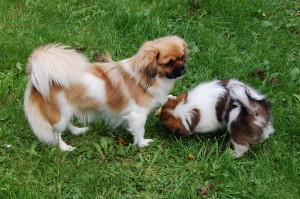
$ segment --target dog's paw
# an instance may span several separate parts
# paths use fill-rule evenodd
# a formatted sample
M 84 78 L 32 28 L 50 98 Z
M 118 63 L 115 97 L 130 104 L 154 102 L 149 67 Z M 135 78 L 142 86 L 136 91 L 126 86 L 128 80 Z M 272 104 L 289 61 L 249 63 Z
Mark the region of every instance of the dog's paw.
M 152 139 L 142 139 L 144 140 L 140 140 L 139 142 L 133 144 L 139 147 L 144 147 L 150 145 L 148 144 L 154 140 Z
M 74 135 L 80 135 L 84 133 L 88 130 L 88 127 L 85 127 L 81 128 L 74 128 L 69 131 Z
M 177 98 L 177 97 L 171 94 L 167 96 L 168 101 L 169 100 L 173 100 Z
M 245 154 L 242 152 L 236 152 L 232 150 L 231 149 L 231 153 L 234 159 L 235 158 L 239 158 L 243 156 Z
M 76 149 L 76 147 L 74 147 L 65 143 L 61 144 L 60 142 L 59 147 L 61 150 L 62 151 L 72 151 Z
M 69 145 L 66 146 L 62 147 L 60 147 L 61 151 L 72 151 L 76 149 L 77 148 Z

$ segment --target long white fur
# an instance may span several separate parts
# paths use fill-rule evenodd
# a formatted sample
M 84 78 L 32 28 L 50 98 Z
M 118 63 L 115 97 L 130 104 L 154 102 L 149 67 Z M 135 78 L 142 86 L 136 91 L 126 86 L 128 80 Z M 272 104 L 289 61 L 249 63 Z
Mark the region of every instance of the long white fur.
M 196 125 L 195 131 L 200 132 L 207 132 L 216 130 L 222 127 L 224 125 L 223 124 L 219 122 L 216 115 L 215 108 L 217 104 L 219 98 L 225 95 L 226 91 L 220 84 L 219 81 L 211 81 L 213 82 L 204 83 L 199 85 L 193 89 L 188 93 L 187 102 L 182 109 L 182 112 L 192 112 L 186 110 L 191 110 L 194 108 L 198 108 L 200 111 L 200 121 L 197 126 Z M 181 118 L 185 118 L 184 117 L 181 116 Z M 181 121 L 185 121 L 185 119 L 184 120 Z
M 57 45 L 47 45 L 40 48 L 34 51 L 29 60 L 29 64 L 31 71 L 31 79 L 32 83 L 35 87 L 44 97 L 48 97 L 49 91 L 49 87 L 53 82 L 62 87 L 67 88 L 73 85 L 78 83 L 81 79 L 82 74 L 89 70 L 90 63 L 88 61 L 86 57 L 78 53 L 72 49 L 67 49 L 66 50 L 67 46 Z
M 271 122 L 269 122 L 263 129 L 263 134 L 260 140 L 260 142 L 262 142 L 267 139 L 269 138 L 269 136 L 275 132 L 274 128 Z
M 47 143 L 50 144 L 54 144 L 58 142 L 55 139 L 53 132 L 53 127 L 45 120 L 40 111 L 36 105 L 29 102 L 29 95 L 30 91 L 28 88 L 25 93 L 24 107 L 26 116 L 27 116 L 29 123 L 33 131 L 41 142 Z M 42 129 L 42 133 L 41 131 Z
M 261 100 L 265 99 L 265 96 L 259 93 L 254 89 L 247 85 L 246 85 L 239 81 L 235 80 L 230 80 L 227 85 L 226 87 L 229 91 L 230 95 L 232 99 L 241 101 L 245 106 L 250 107 L 248 95 L 247 97 L 246 92 L 249 94 L 250 98 L 254 99 L 255 100 Z

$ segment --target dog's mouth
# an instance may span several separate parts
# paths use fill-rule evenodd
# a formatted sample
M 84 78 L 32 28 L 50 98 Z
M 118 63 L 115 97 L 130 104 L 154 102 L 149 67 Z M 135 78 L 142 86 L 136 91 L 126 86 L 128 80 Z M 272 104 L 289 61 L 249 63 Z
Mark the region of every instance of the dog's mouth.
M 172 134 L 179 138 L 180 137 L 185 138 L 189 138 L 192 134 L 193 133 L 189 133 L 185 132 L 186 133 L 178 132 L 172 132 Z
M 185 130 L 181 129 L 169 129 L 171 133 L 172 134 L 178 137 L 190 137 L 193 133 L 184 129 Z

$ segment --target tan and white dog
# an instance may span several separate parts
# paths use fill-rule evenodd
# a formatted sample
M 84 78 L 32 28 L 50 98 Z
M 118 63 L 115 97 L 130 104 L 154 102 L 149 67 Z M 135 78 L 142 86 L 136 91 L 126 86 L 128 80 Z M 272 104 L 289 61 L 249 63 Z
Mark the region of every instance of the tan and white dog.
M 52 44 L 40 47 L 33 52 L 30 57 L 28 67 L 29 75 L 27 87 L 25 94 L 24 105 L 27 118 L 34 133 L 39 140 L 47 144 L 58 144 L 61 150 L 70 151 L 75 148 L 63 142 L 61 135 L 66 128 L 74 135 L 78 135 L 86 131 L 88 127 L 80 128 L 76 127 L 71 124 L 70 120 L 75 115 L 81 118 L 90 118 L 93 113 L 98 112 L 109 122 L 115 126 L 125 122 L 127 129 L 131 132 L 134 138 L 134 144 L 140 147 L 147 146 L 153 139 L 145 139 L 144 136 L 145 131 L 144 126 L 148 115 L 151 110 L 157 106 L 165 102 L 170 91 L 173 87 L 176 78 L 181 77 L 186 71 L 185 66 L 187 51 L 187 45 L 184 40 L 176 36 L 168 36 L 151 41 L 148 41 L 144 43 L 136 54 L 130 58 L 120 61 L 110 61 L 106 63 L 90 63 L 85 56 L 65 46 L 61 45 Z
M 161 108 L 160 118 L 163 124 L 170 129 L 173 134 L 182 135 L 190 135 L 194 132 L 206 133 L 213 132 L 223 127 L 227 127 L 228 131 L 230 132 L 231 142 L 233 146 L 233 157 L 239 157 L 248 151 L 250 143 L 261 142 L 268 138 L 274 131 L 272 124 L 272 117 L 270 109 L 265 97 L 252 88 L 237 80 L 229 80 L 223 81 L 217 80 L 212 82 L 202 83 L 187 93 L 183 93 L 177 97 L 170 95 L 168 100 Z

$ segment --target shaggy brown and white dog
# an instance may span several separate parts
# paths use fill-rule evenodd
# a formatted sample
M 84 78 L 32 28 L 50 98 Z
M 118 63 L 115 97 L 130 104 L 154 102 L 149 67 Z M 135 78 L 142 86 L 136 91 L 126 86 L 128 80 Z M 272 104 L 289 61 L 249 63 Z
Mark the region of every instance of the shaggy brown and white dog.
M 65 129 L 69 129 L 71 133 L 78 135 L 86 131 L 88 128 L 78 128 L 72 125 L 70 121 L 73 116 L 76 115 L 82 118 L 89 118 L 95 112 L 99 112 L 111 123 L 115 126 L 125 122 L 128 129 L 132 134 L 134 138 L 134 144 L 140 147 L 147 146 L 153 139 L 144 139 L 144 135 L 145 131 L 144 126 L 149 112 L 155 107 L 165 102 L 170 91 L 173 87 L 176 78 L 181 77 L 186 71 L 185 66 L 187 51 L 187 45 L 184 40 L 176 36 L 168 36 L 144 43 L 136 54 L 130 58 L 120 61 L 110 61 L 107 63 L 90 63 L 85 56 L 65 46 L 53 44 L 40 47 L 33 52 L 30 57 L 28 66 L 29 76 L 24 102 L 26 116 L 34 133 L 40 141 L 49 144 L 59 144 L 60 150 L 70 151 L 75 148 L 69 145 L 62 140 L 61 135 Z
M 190 135 L 194 132 L 206 133 L 215 131 L 226 126 L 230 134 L 233 147 L 233 154 L 235 157 L 239 157 L 249 150 L 249 144 L 263 141 L 269 137 L 274 131 L 272 124 L 272 118 L 270 109 L 265 97 L 252 88 L 237 80 L 231 80 L 221 81 L 218 80 L 201 84 L 189 92 L 181 94 L 177 97 L 170 95 L 168 100 L 162 107 L 160 117 L 162 123 L 168 127 L 172 133 L 179 135 Z

